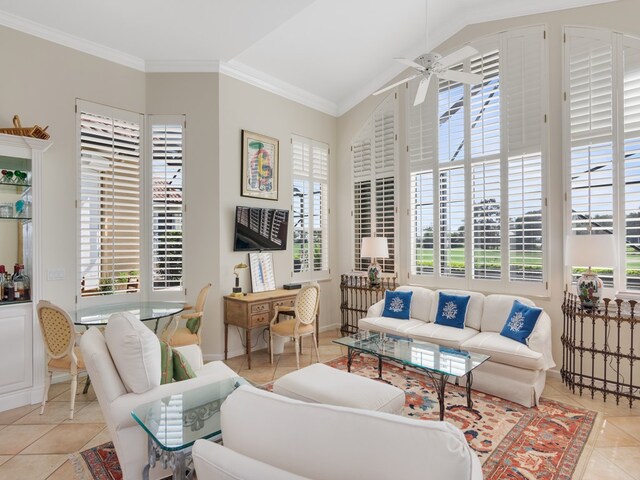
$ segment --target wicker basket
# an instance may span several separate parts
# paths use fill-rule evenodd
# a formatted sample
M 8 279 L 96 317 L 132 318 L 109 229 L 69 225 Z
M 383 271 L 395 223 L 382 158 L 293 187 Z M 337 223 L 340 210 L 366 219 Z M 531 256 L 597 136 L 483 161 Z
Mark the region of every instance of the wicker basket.
M 22 127 L 19 116 L 15 115 L 13 119 L 14 128 L 0 128 L 0 133 L 8 134 L 12 135 L 23 136 L 47 140 L 51 137 L 46 131 L 48 126 L 43 128 L 37 125 L 30 127 Z

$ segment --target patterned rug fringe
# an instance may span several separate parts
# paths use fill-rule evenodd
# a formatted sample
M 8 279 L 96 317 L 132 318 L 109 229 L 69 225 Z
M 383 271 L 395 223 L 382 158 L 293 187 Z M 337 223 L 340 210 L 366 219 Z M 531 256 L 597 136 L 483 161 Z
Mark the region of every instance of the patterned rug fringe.
M 80 452 L 69 455 L 69 460 L 73 467 L 74 475 L 74 480 L 93 480 L 93 476 L 90 471 Z

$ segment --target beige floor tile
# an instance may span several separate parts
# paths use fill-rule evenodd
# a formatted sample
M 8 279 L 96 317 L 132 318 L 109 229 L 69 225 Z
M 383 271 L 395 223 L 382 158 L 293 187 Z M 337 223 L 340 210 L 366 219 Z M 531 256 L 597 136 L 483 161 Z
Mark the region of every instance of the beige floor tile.
M 627 404 L 616 405 L 613 397 L 609 396 L 606 402 L 603 402 L 601 395 L 596 395 L 594 399 L 591 399 L 590 395 L 585 392 L 582 396 L 576 395 L 572 395 L 581 405 L 590 410 L 598 411 L 603 413 L 607 416 L 640 416 L 640 408 L 637 407 L 633 408 L 629 408 Z
M 626 472 L 602 455 L 597 450 L 593 452 L 581 480 L 604 480 L 608 479 L 617 480 L 633 480 L 633 477 L 629 476 Z
M 68 459 L 68 455 L 16 455 L 4 464 L 0 466 L 0 479 L 12 479 L 44 480 L 53 473 Z
M 256 384 L 259 385 L 272 381 L 275 369 L 275 366 L 253 366 L 252 369 L 245 369 L 240 371 L 239 375 Z
M 80 452 L 103 444 L 111 441 L 111 437 L 109 432 L 107 428 L 105 428 L 100 432 L 88 442 L 77 450 Z
M 90 440 L 105 428 L 103 424 L 63 424 L 57 426 L 34 442 L 21 452 L 21 454 L 52 454 L 73 453 L 77 451 Z
M 0 432 L 0 454 L 7 455 L 13 455 L 17 454 L 51 430 L 56 427 L 53 425 L 9 425 Z
M 70 381 L 64 381 L 66 382 L 55 383 L 50 386 L 49 391 L 49 401 L 65 392 L 68 392 L 70 388 Z
M 611 423 L 609 420 L 606 419 L 602 424 L 596 443 L 596 447 L 613 447 L 640 446 L 640 442 L 632 436 L 626 433 L 618 427 Z
M 0 413 L 0 425 L 6 425 L 11 424 L 28 414 L 37 409 L 41 406 L 37 404 L 35 405 L 28 405 L 14 409 L 8 410 Z
M 13 455 L 0 455 L 0 465 L 4 464 L 5 463 L 13 457 Z
M 280 367 L 296 367 L 296 356 L 293 352 L 291 353 L 284 353 L 279 356 L 278 365 Z M 300 354 L 299 360 L 301 368 L 307 366 L 311 364 L 312 360 L 311 354 L 307 352 L 307 353 Z M 315 362 L 315 354 L 313 359 Z
M 47 477 L 47 480 L 73 480 L 75 477 L 75 473 L 73 465 L 70 460 L 66 460 L 61 466 L 54 471 L 51 475 Z
M 612 417 L 607 417 L 607 421 L 616 426 L 625 432 L 634 437 L 640 442 L 640 417 Z
M 275 371 L 274 377 L 274 381 L 289 373 L 297 371 L 297 367 L 281 367 L 279 366 Z
M 233 370 L 237 372 L 241 370 L 244 366 L 246 363 L 246 355 L 236 357 L 225 360 L 225 363 Z
M 21 418 L 14 423 L 18 424 L 58 424 L 69 418 L 70 402 L 48 402 L 42 415 L 39 414 L 40 410 L 38 409 Z M 76 401 L 74 408 L 74 415 L 78 414 L 90 403 Z
M 74 418 L 71 420 L 67 418 L 63 423 L 92 423 L 96 424 L 99 423 L 104 424 L 105 422 L 100 405 L 97 401 L 95 401 L 88 404 L 87 406 L 76 412 L 74 412 Z
M 640 479 L 640 447 L 608 447 L 604 448 L 596 448 L 596 452 L 625 471 L 629 475 L 635 479 Z

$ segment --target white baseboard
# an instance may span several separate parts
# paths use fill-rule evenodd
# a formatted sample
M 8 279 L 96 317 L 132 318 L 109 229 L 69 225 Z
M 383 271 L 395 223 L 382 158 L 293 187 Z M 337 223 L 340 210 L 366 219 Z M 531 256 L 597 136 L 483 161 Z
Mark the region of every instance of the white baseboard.
M 43 389 L 41 388 L 29 388 L 18 391 L 0 395 L 0 412 L 28 405 L 40 403 L 42 401 Z
M 547 375 L 550 377 L 557 379 L 561 379 L 560 369 L 550 369 L 548 370 L 547 371 Z
M 206 362 L 224 360 L 224 353 L 217 353 L 213 354 L 203 354 L 203 360 Z M 322 326 L 318 329 L 320 333 L 327 331 L 339 329 L 341 325 L 338 323 Z M 246 353 L 244 349 L 237 349 L 228 352 L 228 358 L 232 358 L 243 355 Z M 266 345 L 259 341 L 256 346 L 252 350 L 252 352 L 265 349 Z

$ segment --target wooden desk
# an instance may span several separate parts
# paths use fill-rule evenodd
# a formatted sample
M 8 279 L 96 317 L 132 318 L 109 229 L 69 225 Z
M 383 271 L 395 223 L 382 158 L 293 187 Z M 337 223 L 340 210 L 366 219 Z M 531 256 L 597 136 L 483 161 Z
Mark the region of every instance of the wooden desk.
M 273 291 L 257 293 L 249 293 L 242 297 L 233 297 L 229 295 L 224 296 L 225 354 L 225 361 L 228 357 L 228 325 L 234 325 L 245 329 L 245 344 L 248 361 L 248 368 L 251 369 L 251 330 L 258 328 L 268 328 L 271 320 L 275 313 L 275 306 L 293 306 L 298 290 L 290 290 L 278 289 Z M 316 337 L 318 338 L 319 329 L 318 320 L 316 317 Z

